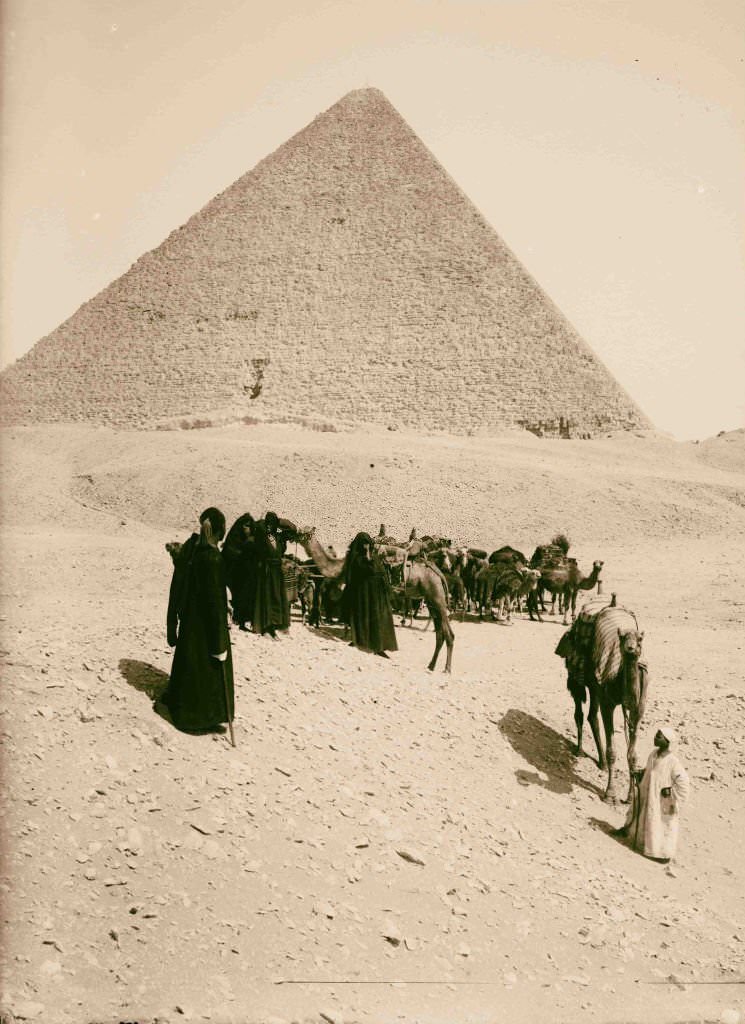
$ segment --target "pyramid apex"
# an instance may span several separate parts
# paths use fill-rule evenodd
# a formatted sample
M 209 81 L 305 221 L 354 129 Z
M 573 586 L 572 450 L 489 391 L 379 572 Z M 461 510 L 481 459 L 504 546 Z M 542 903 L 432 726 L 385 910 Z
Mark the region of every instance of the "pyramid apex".
M 364 87 L 355 89 L 346 93 L 325 112 L 329 112 L 338 109 L 355 109 L 362 113 L 383 108 L 401 116 L 383 91 L 375 87 Z

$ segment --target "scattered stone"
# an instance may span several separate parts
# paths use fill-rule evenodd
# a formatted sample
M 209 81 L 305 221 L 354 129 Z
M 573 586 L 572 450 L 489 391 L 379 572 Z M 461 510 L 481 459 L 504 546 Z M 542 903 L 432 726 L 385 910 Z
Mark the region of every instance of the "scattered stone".
M 401 858 L 410 863 L 417 865 L 423 866 L 425 862 L 418 854 L 408 850 L 400 849 L 395 851 Z
M 189 822 L 190 827 L 201 833 L 203 835 L 207 836 L 212 835 L 212 830 L 209 829 L 203 821 L 197 822 L 191 821 L 193 822 Z
M 327 902 L 319 902 L 313 905 L 313 913 L 319 916 L 329 919 L 335 919 L 335 909 Z

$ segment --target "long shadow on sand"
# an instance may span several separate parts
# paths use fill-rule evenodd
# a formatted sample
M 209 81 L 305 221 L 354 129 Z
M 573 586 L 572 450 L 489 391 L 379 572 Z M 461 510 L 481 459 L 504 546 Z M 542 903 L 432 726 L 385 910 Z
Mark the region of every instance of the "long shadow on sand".
M 346 641 L 349 639 L 346 635 L 346 626 L 343 624 L 329 624 L 331 623 L 317 626 L 306 624 L 308 630 L 317 636 L 327 639 L 339 642 Z
M 630 839 L 626 836 L 616 834 L 617 827 L 605 820 L 592 816 L 588 818 L 589 824 L 594 828 L 602 832 L 608 837 L 620 845 L 627 848 L 631 848 Z
M 135 689 L 146 694 L 153 703 L 153 710 L 156 714 L 175 728 L 167 706 L 162 702 L 169 682 L 168 674 L 148 663 L 129 659 L 120 659 L 119 664 L 119 669 L 126 682 Z
M 157 701 L 161 699 L 168 685 L 169 679 L 168 674 L 150 664 L 140 661 L 128 659 L 120 659 L 118 667 L 126 682 L 135 689 L 146 694 L 150 700 Z
M 162 701 L 169 682 L 168 674 L 148 663 L 129 659 L 120 659 L 119 664 L 119 669 L 126 682 L 135 689 L 146 694 L 153 703 L 153 711 L 175 729 L 188 735 L 223 734 L 227 731 L 223 725 L 203 730 L 186 730 L 180 729 L 173 722 L 167 706 Z
M 533 772 L 518 768 L 515 774 L 519 782 L 524 785 L 536 784 L 557 794 L 569 794 L 574 786 L 585 789 L 602 798 L 603 791 L 577 774 L 575 769 L 576 759 L 568 740 L 540 720 L 518 709 L 509 709 L 497 724 L 500 731 L 519 755 L 537 770 Z

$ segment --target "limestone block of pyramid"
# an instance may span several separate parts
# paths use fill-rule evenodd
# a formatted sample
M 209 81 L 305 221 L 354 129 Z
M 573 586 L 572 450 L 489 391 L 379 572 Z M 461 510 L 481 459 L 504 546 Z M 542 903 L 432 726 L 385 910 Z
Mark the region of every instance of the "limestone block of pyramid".
M 134 427 L 221 409 L 362 421 L 429 430 L 495 432 L 514 426 L 579 433 L 650 427 L 648 421 L 380 91 L 352 91 L 213 200 L 0 375 L 0 414 L 5 422 L 84 421 Z

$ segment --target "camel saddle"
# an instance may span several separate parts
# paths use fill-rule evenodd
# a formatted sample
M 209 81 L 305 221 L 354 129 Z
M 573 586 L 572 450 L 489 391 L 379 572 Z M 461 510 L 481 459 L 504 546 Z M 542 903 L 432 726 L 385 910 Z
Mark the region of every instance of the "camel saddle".
M 610 606 L 610 601 L 600 598 L 596 598 L 586 603 L 571 626 L 564 632 L 555 649 L 555 654 L 565 659 L 567 669 L 571 671 L 580 668 L 593 643 L 595 634 L 595 619 L 599 612 Z

